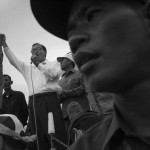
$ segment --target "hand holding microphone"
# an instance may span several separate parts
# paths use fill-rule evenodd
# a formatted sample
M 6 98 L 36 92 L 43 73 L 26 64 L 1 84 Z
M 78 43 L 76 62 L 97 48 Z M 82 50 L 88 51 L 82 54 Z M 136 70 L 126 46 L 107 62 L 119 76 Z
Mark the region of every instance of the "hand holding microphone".
M 40 62 L 39 63 L 38 56 L 36 55 L 32 55 L 31 59 L 31 63 L 29 64 L 33 64 L 32 63 L 37 67 Z

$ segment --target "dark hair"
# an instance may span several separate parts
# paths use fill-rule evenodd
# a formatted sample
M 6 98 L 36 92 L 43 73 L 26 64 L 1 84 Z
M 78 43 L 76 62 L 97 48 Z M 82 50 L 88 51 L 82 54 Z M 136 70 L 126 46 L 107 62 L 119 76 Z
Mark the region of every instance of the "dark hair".
M 47 55 L 47 50 L 45 46 L 39 43 L 35 43 L 31 46 L 40 45 Z
M 10 81 L 12 81 L 10 76 L 6 74 L 3 74 L 3 77 L 8 77 Z

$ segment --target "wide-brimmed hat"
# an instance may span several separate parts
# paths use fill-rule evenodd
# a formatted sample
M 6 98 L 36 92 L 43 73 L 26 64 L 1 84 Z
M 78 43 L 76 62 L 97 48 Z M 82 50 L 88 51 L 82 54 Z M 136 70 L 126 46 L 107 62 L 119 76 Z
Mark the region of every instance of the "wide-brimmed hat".
M 32 11 L 36 19 L 41 26 L 49 32 L 54 35 L 62 39 L 67 40 L 67 22 L 69 14 L 69 12 L 71 8 L 72 4 L 75 0 L 30 0 L 31 6 Z
M 41 26 L 49 32 L 54 35 L 62 39 L 67 40 L 68 40 L 67 35 L 67 28 L 69 13 L 71 8 L 73 4 L 76 0 L 30 0 L 31 6 L 32 11 L 36 19 Z M 147 0 L 138 0 L 144 2 L 149 1 Z
M 57 57 L 57 60 L 60 64 L 62 62 L 64 58 L 66 58 L 72 61 L 74 64 L 75 66 L 75 63 L 72 56 L 71 52 L 66 53 L 63 57 Z

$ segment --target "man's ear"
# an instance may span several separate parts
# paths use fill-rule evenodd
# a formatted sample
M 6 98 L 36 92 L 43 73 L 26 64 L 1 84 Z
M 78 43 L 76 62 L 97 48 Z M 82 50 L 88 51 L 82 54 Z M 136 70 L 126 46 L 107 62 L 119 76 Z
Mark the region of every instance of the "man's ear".
M 13 81 L 11 81 L 11 84 L 13 84 Z

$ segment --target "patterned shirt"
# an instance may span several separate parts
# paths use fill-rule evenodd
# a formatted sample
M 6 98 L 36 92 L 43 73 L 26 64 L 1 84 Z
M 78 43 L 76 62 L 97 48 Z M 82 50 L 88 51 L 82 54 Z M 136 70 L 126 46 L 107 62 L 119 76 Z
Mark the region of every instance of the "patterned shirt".
M 64 98 L 60 98 L 60 102 L 62 103 L 62 110 L 64 118 L 68 116 L 67 112 L 67 108 L 70 103 L 74 101 L 79 103 L 82 109 L 89 109 L 89 105 L 88 100 L 87 98 L 85 89 L 82 75 L 81 74 L 79 71 L 80 70 L 73 70 L 75 69 L 71 70 L 67 73 L 68 74 L 64 73 L 60 81 L 59 80 L 59 84 L 62 88 L 62 92 L 65 92 L 65 94 Z

